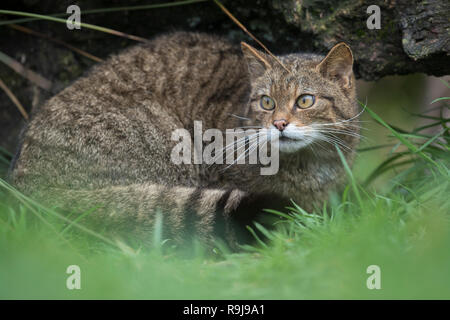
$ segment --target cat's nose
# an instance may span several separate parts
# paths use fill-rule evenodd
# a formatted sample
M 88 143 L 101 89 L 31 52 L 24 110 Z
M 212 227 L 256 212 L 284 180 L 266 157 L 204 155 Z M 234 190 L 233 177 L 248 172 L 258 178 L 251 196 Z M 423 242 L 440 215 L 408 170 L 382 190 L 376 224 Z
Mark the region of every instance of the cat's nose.
M 275 120 L 273 123 L 273 124 L 279 131 L 283 131 L 289 123 L 284 119 L 280 119 L 282 120 Z

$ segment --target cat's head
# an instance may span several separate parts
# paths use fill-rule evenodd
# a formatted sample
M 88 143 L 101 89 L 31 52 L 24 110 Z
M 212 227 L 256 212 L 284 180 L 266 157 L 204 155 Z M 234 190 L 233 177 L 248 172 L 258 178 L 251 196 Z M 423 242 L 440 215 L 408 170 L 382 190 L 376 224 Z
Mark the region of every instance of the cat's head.
M 356 101 L 355 79 L 353 73 L 353 56 L 349 47 L 344 43 L 340 43 L 334 46 L 325 57 L 311 54 L 292 54 L 276 57 L 271 56 L 256 49 L 247 44 L 242 43 L 241 47 L 249 69 L 251 88 L 248 116 L 252 125 L 261 127 L 270 131 L 273 139 L 278 139 L 281 152 L 293 152 L 316 145 L 321 145 L 316 149 L 327 148 L 334 148 L 334 142 L 341 146 L 352 144 L 357 137 L 358 128 L 357 121 L 358 109 Z

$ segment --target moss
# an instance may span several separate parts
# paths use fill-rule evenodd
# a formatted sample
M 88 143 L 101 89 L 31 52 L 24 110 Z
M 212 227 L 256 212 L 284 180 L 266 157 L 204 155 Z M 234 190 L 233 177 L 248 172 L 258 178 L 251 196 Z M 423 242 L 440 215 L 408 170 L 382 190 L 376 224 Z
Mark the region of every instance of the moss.
M 58 80 L 66 84 L 70 83 L 74 78 L 78 77 L 82 74 L 84 70 L 80 64 L 75 58 L 74 54 L 70 51 L 58 50 L 59 56 L 58 64 L 60 65 L 60 69 L 61 71 L 58 75 Z
M 356 36 L 361 39 L 365 38 L 366 37 L 366 33 L 365 30 L 361 29 L 358 29 L 356 32 Z

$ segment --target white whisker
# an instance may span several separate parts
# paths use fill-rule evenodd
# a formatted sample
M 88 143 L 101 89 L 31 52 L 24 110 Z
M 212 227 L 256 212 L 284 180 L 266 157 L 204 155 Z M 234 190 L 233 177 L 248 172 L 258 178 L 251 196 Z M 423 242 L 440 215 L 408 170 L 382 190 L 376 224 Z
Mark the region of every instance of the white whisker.
M 347 151 L 351 151 L 351 148 L 346 145 L 343 141 L 334 135 L 332 135 L 332 137 L 321 134 L 317 139 L 331 144 L 333 145 L 335 143 L 341 146 Z
M 365 139 L 366 138 L 362 135 L 358 133 L 346 130 L 335 129 L 331 129 L 327 128 L 326 130 L 317 130 L 318 132 L 323 133 L 333 133 L 345 135 L 351 136 L 353 137 Z
M 250 128 L 259 129 L 263 129 L 263 127 L 261 126 L 242 126 L 240 127 L 236 127 L 233 129 L 237 129 Z
M 226 152 L 232 148 L 233 148 L 234 151 L 234 146 L 240 143 L 244 142 L 248 139 L 252 139 L 252 137 L 256 136 L 260 133 L 258 132 L 253 134 L 245 136 L 234 141 L 223 148 L 219 151 L 217 155 L 213 158 L 212 162 L 213 163 L 209 165 L 209 167 L 213 165 L 221 156 L 223 157 Z
M 229 113 L 230 116 L 243 120 L 252 120 L 249 118 L 245 117 Z
M 261 134 L 257 133 L 259 134 L 258 137 L 255 138 L 255 142 L 253 144 L 249 143 L 248 148 L 244 150 L 244 152 L 240 155 L 229 165 L 220 171 L 224 171 L 226 170 L 235 164 L 244 156 L 250 156 L 251 153 L 254 152 L 255 149 L 257 149 L 260 142 L 258 138 L 262 137 L 261 136 Z M 267 142 L 267 139 L 266 140 Z

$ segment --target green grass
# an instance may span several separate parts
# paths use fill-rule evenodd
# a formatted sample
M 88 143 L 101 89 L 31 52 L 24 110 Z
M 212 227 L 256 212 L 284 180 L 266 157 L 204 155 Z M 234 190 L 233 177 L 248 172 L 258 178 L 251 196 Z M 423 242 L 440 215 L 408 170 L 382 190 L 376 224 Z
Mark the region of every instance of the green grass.
M 350 181 L 343 193 L 332 195 L 328 205 L 316 212 L 306 212 L 294 203 L 283 212 L 267 210 L 267 215 L 281 216 L 273 232 L 256 223 L 249 227 L 249 233 L 259 229 L 260 235 L 252 246 L 246 245 L 240 253 L 229 253 L 219 247 L 216 256 L 206 256 L 200 247 L 194 247 L 194 257 L 189 259 L 179 257 L 170 248 L 170 242 L 154 233 L 155 248 L 145 250 L 131 247 L 80 228 L 78 223 L 69 224 L 51 210 L 44 208 L 0 180 L 0 299 L 54 298 L 69 299 L 73 298 L 194 299 L 314 299 L 319 298 L 342 299 L 450 299 L 450 187 L 447 119 L 441 116 L 433 123 L 439 134 L 425 135 L 423 126 L 407 131 L 391 126 L 372 110 L 366 109 L 374 121 L 385 127 L 393 142 L 387 155 L 373 171 L 362 178 L 350 170 L 342 157 Z M 75 264 L 81 267 L 81 290 L 66 289 L 67 267 Z M 381 267 L 381 290 L 370 290 L 366 287 L 367 269 L 371 264 Z M 384 180 L 382 188 L 373 187 L 372 182 L 387 174 L 390 178 Z M 6 164 L 11 158 L 4 152 L 0 157 L 0 163 Z

